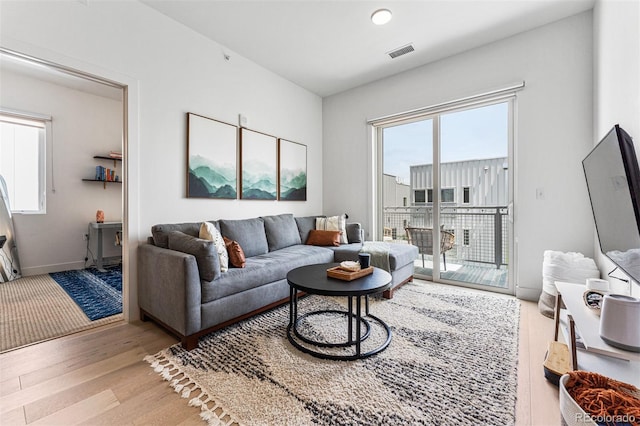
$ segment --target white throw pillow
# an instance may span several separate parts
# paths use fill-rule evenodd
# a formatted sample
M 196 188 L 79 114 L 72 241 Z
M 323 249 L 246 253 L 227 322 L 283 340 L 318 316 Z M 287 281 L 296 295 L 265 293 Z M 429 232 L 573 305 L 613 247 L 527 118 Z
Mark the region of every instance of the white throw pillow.
M 316 230 L 338 231 L 342 232 L 341 233 L 340 240 L 342 244 L 348 244 L 346 229 L 346 218 L 343 214 L 339 216 L 335 216 L 324 218 L 316 218 Z
M 212 223 L 208 222 L 203 222 L 200 227 L 199 234 L 199 238 L 202 239 L 213 241 L 216 247 L 217 252 L 219 256 L 220 264 L 220 269 L 222 273 L 228 271 L 229 258 L 225 243 L 223 238 L 221 234 L 216 227 Z

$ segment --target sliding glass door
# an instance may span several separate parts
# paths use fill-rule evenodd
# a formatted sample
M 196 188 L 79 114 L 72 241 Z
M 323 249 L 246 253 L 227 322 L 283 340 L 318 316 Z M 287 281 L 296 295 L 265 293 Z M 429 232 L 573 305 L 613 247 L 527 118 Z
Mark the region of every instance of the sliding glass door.
M 382 195 L 377 207 L 382 219 L 382 239 L 390 243 L 417 245 L 420 254 L 415 264 L 415 276 L 437 281 L 491 289 L 503 292 L 512 292 L 509 268 L 512 229 L 508 214 L 512 195 L 511 182 L 512 99 L 499 101 L 400 120 L 380 127 L 377 133 L 382 170 L 380 182 Z

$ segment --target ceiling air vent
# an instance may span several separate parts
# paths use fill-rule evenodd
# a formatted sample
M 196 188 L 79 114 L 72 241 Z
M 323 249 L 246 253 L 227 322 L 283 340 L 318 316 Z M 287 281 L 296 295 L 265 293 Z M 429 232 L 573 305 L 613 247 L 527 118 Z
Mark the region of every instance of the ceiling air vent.
M 403 46 L 386 53 L 393 59 L 406 54 L 414 51 L 415 50 L 412 44 L 408 44 L 408 45 Z

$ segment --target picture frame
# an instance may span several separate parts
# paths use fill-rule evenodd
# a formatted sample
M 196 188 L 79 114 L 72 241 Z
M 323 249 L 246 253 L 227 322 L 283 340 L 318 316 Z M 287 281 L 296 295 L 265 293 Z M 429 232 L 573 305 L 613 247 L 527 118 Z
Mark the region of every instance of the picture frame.
M 237 199 L 238 190 L 237 155 L 238 135 L 238 130 L 237 126 L 193 113 L 187 113 L 187 198 Z
M 277 138 L 270 135 L 245 128 L 240 128 L 240 199 L 263 200 L 277 200 L 278 190 L 277 167 Z
M 299 143 L 280 138 L 278 141 L 278 200 L 285 201 L 307 201 L 307 146 Z

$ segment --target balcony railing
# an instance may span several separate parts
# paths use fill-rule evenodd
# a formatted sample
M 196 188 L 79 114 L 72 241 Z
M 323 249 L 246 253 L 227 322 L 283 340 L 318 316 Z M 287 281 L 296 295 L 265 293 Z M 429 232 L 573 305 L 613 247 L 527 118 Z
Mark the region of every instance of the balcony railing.
M 441 208 L 440 219 L 443 229 L 455 233 L 455 244 L 453 249 L 447 252 L 447 259 L 456 259 L 462 263 L 469 262 L 492 264 L 499 268 L 508 264 L 508 210 L 506 206 L 486 206 L 472 207 L 446 206 Z M 384 207 L 384 215 L 385 239 L 399 242 L 407 240 L 405 227 L 420 227 L 433 228 L 433 206 L 413 206 L 411 207 Z

